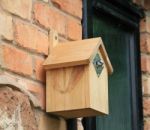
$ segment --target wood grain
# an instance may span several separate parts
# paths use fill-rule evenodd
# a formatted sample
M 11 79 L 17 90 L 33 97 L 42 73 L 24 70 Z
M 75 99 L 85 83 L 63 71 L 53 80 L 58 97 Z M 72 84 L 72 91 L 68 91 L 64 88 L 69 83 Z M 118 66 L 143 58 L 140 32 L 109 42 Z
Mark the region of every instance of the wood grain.
M 48 35 L 49 43 L 49 56 L 55 46 L 58 44 L 58 33 L 54 30 L 50 30 Z
M 109 74 L 112 74 L 113 72 L 113 68 L 108 56 L 108 55 L 105 48 L 104 44 L 102 43 L 99 48 L 100 50 L 100 52 L 104 60 Z
M 109 113 L 108 106 L 108 73 L 106 65 L 104 63 L 104 67 L 100 76 L 98 77 L 93 64 L 91 61 L 89 65 L 84 65 L 73 67 L 54 69 L 47 71 L 47 101 L 47 112 L 48 112 L 68 118 L 79 117 L 85 116 L 104 115 Z M 105 61 L 104 60 L 101 55 L 99 51 L 100 58 L 101 56 L 102 61 Z
M 90 95 L 90 102 L 91 108 L 92 108 L 104 114 L 108 114 L 108 73 L 107 68 L 105 63 L 104 66 L 104 67 L 99 77 L 98 77 L 94 67 L 92 62 L 91 64 L 90 62 L 89 69 L 89 77 L 90 83 L 89 87 Z M 104 62 L 104 59 L 103 59 L 101 54 L 99 53 L 100 56 L 103 62 Z
M 80 65 L 85 64 L 89 64 L 89 63 L 91 59 L 98 49 L 101 43 L 102 43 L 101 38 L 96 38 L 92 39 L 78 41 L 75 41 L 62 44 L 57 44 L 57 46 L 52 49 L 51 53 L 44 63 L 44 67 L 45 69 L 49 69 L 65 67 Z
M 52 113 L 56 115 L 57 115 L 66 119 L 72 118 L 85 117 L 100 116 L 104 115 L 104 114 L 98 111 L 91 108 L 85 108 L 83 109 L 70 110 L 66 111 L 59 111 Z
M 103 43 L 101 39 L 102 38 L 95 38 L 84 40 L 67 42 L 63 44 L 58 44 L 58 36 L 56 32 L 51 31 L 49 36 L 50 46 L 50 53 L 48 57 L 43 64 L 45 69 L 54 69 L 58 68 L 74 66 L 88 64 L 92 61 L 91 60 L 98 50 L 99 49 L 101 53 L 107 67 L 108 71 L 109 75 L 110 74 L 113 72 L 113 68 L 110 61 Z
M 88 70 L 87 66 L 79 66 L 75 67 L 71 67 L 67 68 L 55 69 L 47 71 L 47 83 L 46 81 L 47 87 L 47 92 L 46 90 L 47 96 L 47 112 L 51 112 L 60 111 L 65 110 L 63 111 L 70 110 L 81 108 L 79 109 L 89 106 L 89 101 L 88 86 L 89 82 L 88 77 Z
M 50 49 L 50 53 L 44 64 L 46 71 L 46 111 L 51 113 L 57 115 L 67 118 L 80 117 L 94 116 L 99 115 L 104 115 L 109 113 L 108 106 L 108 73 L 110 74 L 114 71 L 110 62 L 104 46 L 101 40 L 101 38 L 97 38 L 85 40 L 70 42 L 62 44 L 58 44 L 55 33 L 51 32 L 49 36 L 50 44 L 51 42 Z M 104 63 L 104 67 L 99 77 L 98 77 L 93 64 L 93 60 L 97 52 L 101 58 Z

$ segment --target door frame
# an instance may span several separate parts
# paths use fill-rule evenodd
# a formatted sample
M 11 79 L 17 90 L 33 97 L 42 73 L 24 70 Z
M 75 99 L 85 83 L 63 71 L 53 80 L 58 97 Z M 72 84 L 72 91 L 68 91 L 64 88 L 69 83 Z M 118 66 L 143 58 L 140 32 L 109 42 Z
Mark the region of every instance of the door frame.
M 131 94 L 132 105 L 131 103 L 132 109 L 132 129 L 135 130 L 143 130 L 143 115 L 142 96 L 141 78 L 140 51 L 140 44 L 139 23 L 140 19 L 144 16 L 143 10 L 137 6 L 136 6 L 130 2 L 119 2 L 116 0 L 106 0 L 99 0 L 99 2 L 96 2 L 96 0 L 90 1 L 92 0 L 83 0 L 83 19 L 82 23 L 83 29 L 83 39 L 89 38 L 93 37 L 93 33 L 92 22 L 93 24 L 92 18 L 93 14 L 98 12 L 99 13 L 109 16 L 116 20 L 120 23 L 131 28 L 133 30 L 134 34 L 134 42 L 139 43 L 137 44 L 133 44 L 131 48 L 131 61 L 136 61 L 130 63 L 131 69 L 131 76 L 133 77 L 132 81 Z M 96 117 L 93 117 L 89 118 L 84 118 L 82 122 L 83 122 L 84 128 L 86 130 L 96 130 Z

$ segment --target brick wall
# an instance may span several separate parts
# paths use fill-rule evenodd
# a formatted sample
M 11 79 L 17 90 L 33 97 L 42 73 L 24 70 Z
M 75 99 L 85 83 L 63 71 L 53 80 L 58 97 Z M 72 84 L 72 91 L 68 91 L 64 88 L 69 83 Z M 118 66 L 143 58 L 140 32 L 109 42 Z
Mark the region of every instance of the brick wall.
M 140 30 L 141 36 L 140 34 L 141 43 L 140 41 L 141 49 L 141 63 L 142 79 L 143 95 L 143 104 L 144 120 L 144 130 L 150 130 L 150 0 L 134 0 L 135 3 L 138 4 L 144 9 L 145 13 L 145 18 L 142 19 L 140 25 Z
M 66 124 L 64 120 L 51 117 L 45 113 L 45 72 L 43 69 L 42 64 L 48 54 L 48 50 L 49 44 L 48 34 L 49 30 L 53 29 L 59 32 L 59 41 L 74 40 L 81 39 L 82 33 L 81 21 L 82 15 L 82 0 L 0 0 L 0 116 L 0 129 L 3 128 L 4 129 L 10 127 L 16 127 L 20 130 L 24 129 L 29 130 L 29 129 L 36 130 L 50 130 L 50 128 L 53 130 L 66 130 Z M 145 10 L 146 17 L 141 20 L 141 54 L 142 76 L 144 115 L 145 130 L 150 130 L 150 0 L 132 0 L 137 4 L 143 7 Z M 78 123 L 79 129 L 83 129 L 79 118 Z M 13 117 L 17 115 L 21 115 L 17 117 L 18 121 Z M 21 110 L 27 113 L 20 113 Z M 10 124 L 16 124 L 15 126 Z M 8 125 L 7 122 L 10 122 Z M 22 115 L 26 115 L 25 117 Z M 30 118 L 30 120 L 26 119 Z
M 143 95 L 143 106 L 144 118 L 145 130 L 150 130 L 150 54 L 149 56 L 150 52 L 150 14 L 147 10 L 146 12 L 146 16 L 141 22 L 141 59 L 142 75 L 142 79 Z
M 8 109 L 13 107 L 12 111 L 6 110 L 0 106 L 0 113 L 6 113 L 4 117 L 11 121 L 13 120 L 13 116 L 19 105 L 23 106 L 24 102 L 27 102 L 26 109 L 30 111 L 27 111 L 19 117 L 20 123 L 16 122 L 16 127 L 20 130 L 27 129 L 25 130 L 33 129 L 37 130 L 37 128 L 40 130 L 51 130 L 66 129 L 66 125 L 64 119 L 59 119 L 53 118 L 44 113 L 45 109 L 45 72 L 42 66 L 43 61 L 44 61 L 48 54 L 49 41 L 48 36 L 49 30 L 54 29 L 59 33 L 59 41 L 73 40 L 77 40 L 82 38 L 82 28 L 81 24 L 82 12 L 82 0 L 0 0 L 0 88 L 2 85 L 2 95 L 0 92 L 0 99 L 1 99 L 4 94 L 5 98 L 10 100 L 10 104 L 8 104 Z M 14 99 L 19 102 L 10 107 L 10 105 L 13 100 L 15 95 L 18 96 Z M 30 121 L 25 118 L 32 118 L 32 122 L 35 122 L 26 128 Z M 23 101 L 18 100 L 25 95 L 25 97 Z M 0 122 L 0 128 L 3 128 L 3 122 Z M 0 104 L 8 103 L 0 100 Z M 27 112 L 32 113 L 32 114 L 28 116 Z M 9 90 L 9 94 L 4 90 Z M 19 108 L 23 110 L 24 106 Z M 26 117 L 23 117 L 23 115 L 27 115 Z M 10 98 L 8 95 L 12 95 Z M 28 102 L 26 101 L 28 98 Z

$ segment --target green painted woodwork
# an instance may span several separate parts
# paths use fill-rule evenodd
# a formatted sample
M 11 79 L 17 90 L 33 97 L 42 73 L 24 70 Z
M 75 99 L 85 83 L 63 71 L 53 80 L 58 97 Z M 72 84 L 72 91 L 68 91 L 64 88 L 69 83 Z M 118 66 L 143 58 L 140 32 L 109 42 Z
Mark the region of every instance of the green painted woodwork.
M 111 61 L 114 69 L 114 73 L 109 78 L 109 104 L 110 112 L 108 116 L 98 117 L 96 119 L 96 130 L 132 130 L 131 103 L 131 96 L 130 75 L 130 69 L 129 58 L 130 60 L 129 48 L 130 44 L 132 44 L 130 40 L 132 36 L 132 33 L 127 29 L 118 24 L 109 17 L 99 16 L 94 15 L 93 22 L 93 33 L 94 37 L 96 37 L 101 36 Z

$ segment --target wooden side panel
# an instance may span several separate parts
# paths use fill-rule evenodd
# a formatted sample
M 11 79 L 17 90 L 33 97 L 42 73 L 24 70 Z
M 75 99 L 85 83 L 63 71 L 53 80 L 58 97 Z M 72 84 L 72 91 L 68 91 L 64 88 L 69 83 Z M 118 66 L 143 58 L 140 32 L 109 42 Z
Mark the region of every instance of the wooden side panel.
M 104 66 L 104 67 L 99 77 L 98 77 L 93 64 L 91 61 L 89 69 L 90 71 L 90 96 L 91 94 L 90 100 L 91 108 L 97 110 L 95 111 L 100 111 L 101 113 L 108 114 L 108 74 L 105 63 Z M 99 52 L 100 57 L 102 58 L 101 54 Z
M 47 105 L 47 112 L 52 112 L 70 110 L 86 108 L 88 105 L 89 107 L 89 92 L 88 88 L 89 84 L 88 70 L 89 70 L 87 65 L 85 66 L 80 66 L 64 68 L 51 70 L 47 71 L 47 88 L 46 92 L 47 96 L 46 101 Z

